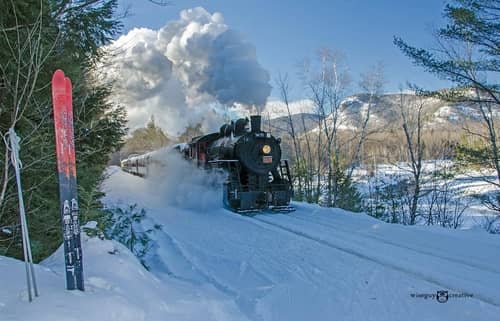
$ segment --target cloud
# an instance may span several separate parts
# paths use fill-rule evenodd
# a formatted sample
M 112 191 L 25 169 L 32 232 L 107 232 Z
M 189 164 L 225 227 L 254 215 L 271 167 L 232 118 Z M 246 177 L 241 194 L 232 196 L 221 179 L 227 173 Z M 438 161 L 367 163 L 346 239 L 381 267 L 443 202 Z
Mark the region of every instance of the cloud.
M 239 33 L 229 28 L 220 13 L 209 13 L 204 8 L 199 7 L 182 11 L 178 20 L 172 21 L 158 31 L 144 28 L 134 29 L 105 48 L 114 55 L 105 70 L 106 75 L 115 81 L 115 100 L 125 106 L 129 113 L 129 127 L 133 129 L 144 126 L 153 113 L 159 125 L 169 134 L 176 135 L 190 125 L 202 122 L 205 130 L 215 130 L 222 122 L 222 111 L 237 106 L 235 110 L 261 108 L 265 105 L 271 90 L 268 72 L 262 68 L 257 59 L 255 47 Z

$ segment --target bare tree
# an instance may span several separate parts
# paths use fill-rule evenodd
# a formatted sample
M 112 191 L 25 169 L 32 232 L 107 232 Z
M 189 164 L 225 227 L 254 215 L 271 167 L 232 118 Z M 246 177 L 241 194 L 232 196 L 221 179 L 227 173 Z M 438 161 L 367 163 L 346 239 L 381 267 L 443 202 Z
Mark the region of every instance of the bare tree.
M 36 87 L 41 69 L 47 57 L 52 51 L 53 47 L 44 47 L 42 44 L 43 39 L 42 30 L 42 14 L 43 10 L 40 3 L 39 13 L 38 17 L 33 24 L 24 26 L 16 25 L 16 27 L 8 30 L 0 25 L 0 30 L 4 41 L 9 45 L 4 49 L 10 53 L 11 59 L 0 65 L 0 77 L 2 84 L 4 95 L 9 96 L 12 106 L 3 106 L 4 102 L 0 100 L 0 112 L 10 111 L 9 120 L 4 127 L 0 128 L 0 136 L 3 142 L 3 163 L 0 196 L 0 208 L 5 200 L 9 183 L 12 178 L 9 168 L 10 151 L 8 139 L 8 129 L 16 127 L 16 125 L 21 119 L 25 111 L 29 105 L 36 105 L 32 98 Z M 16 7 L 13 3 L 12 11 L 17 22 L 17 16 Z M 14 77 L 9 77 L 14 73 Z
M 470 201 L 464 200 L 460 197 L 454 188 L 452 182 L 454 175 L 452 167 L 448 165 L 441 166 L 435 163 L 434 170 L 431 174 L 431 181 L 421 193 L 425 197 L 426 215 L 425 220 L 427 225 L 432 225 L 437 224 L 443 227 L 456 229 L 462 226 L 464 220 L 463 215 L 465 211 L 470 205 Z
M 281 98 L 284 103 L 286 107 L 287 113 L 287 130 L 292 140 L 294 149 L 294 162 L 295 166 L 300 168 L 302 161 L 300 143 L 296 133 L 295 126 L 292 117 L 290 106 L 289 95 L 290 85 L 287 73 L 286 75 L 279 74 L 276 80 L 276 84 L 278 89 L 280 93 Z M 292 176 L 297 179 L 297 186 L 298 198 L 301 199 L 303 192 L 302 175 Z
M 409 225 L 415 225 L 418 214 L 418 203 L 421 196 L 422 172 L 422 162 L 425 146 L 422 140 L 423 120 L 423 112 L 424 102 L 422 98 L 417 96 L 417 99 L 412 101 L 406 97 L 401 88 L 399 106 L 402 127 L 405 138 L 406 146 L 406 150 L 408 155 L 410 166 L 410 170 L 413 180 L 408 195 L 408 203 Z
M 464 65 L 463 70 L 464 76 L 467 76 L 474 85 L 471 87 L 459 87 L 437 94 L 440 98 L 457 103 L 465 103 L 478 113 L 484 130 L 476 131 L 472 129 L 465 124 L 464 130 L 469 134 L 487 142 L 489 146 L 489 152 L 488 159 L 484 160 L 485 165 L 488 167 L 492 166 L 495 170 L 497 177 L 493 180 L 486 180 L 500 189 L 500 153 L 499 148 L 497 123 L 500 112 L 500 103 L 499 92 L 486 86 L 480 85 L 486 75 L 478 70 L 474 61 L 474 52 L 478 49 L 469 43 L 464 44 L 460 49 L 452 46 L 443 41 L 438 41 L 441 49 L 447 56 L 450 60 L 459 61 Z
M 303 141 L 305 146 L 300 150 L 305 151 L 305 156 L 301 154 L 301 159 L 302 161 L 296 169 L 297 170 L 296 175 L 302 176 L 304 179 L 304 191 L 305 197 L 307 202 L 311 203 L 317 201 L 316 197 L 314 196 L 313 189 L 313 181 L 315 170 L 313 157 L 313 153 L 310 134 L 307 130 L 304 112 L 301 115 L 301 122 L 304 134 L 303 135 L 303 139 L 300 140 Z
M 326 164 L 327 190 L 325 205 L 335 207 L 339 189 L 338 185 L 339 177 L 343 174 L 340 162 L 339 131 L 345 106 L 341 104 L 342 100 L 346 97 L 347 91 L 350 83 L 350 79 L 341 53 L 335 52 L 329 49 L 321 49 L 318 53 L 319 66 L 317 71 L 309 74 L 307 81 L 307 87 L 311 94 L 311 98 L 315 105 L 318 116 L 318 138 L 317 143 L 318 151 L 318 175 L 316 188 L 319 197 L 321 182 L 321 166 L 324 160 Z M 323 146 L 323 137 L 324 135 L 325 141 Z
M 383 87 L 385 82 L 384 75 L 383 65 L 379 63 L 361 75 L 361 80 L 359 85 L 363 92 L 368 95 L 368 99 L 364 113 L 362 117 L 361 127 L 359 131 L 358 138 L 354 153 L 352 157 L 352 163 L 349 167 L 347 176 L 351 178 L 355 165 L 361 163 L 361 155 L 368 133 L 368 125 L 370 118 L 372 108 L 380 94 L 383 92 Z
M 496 179 L 488 181 L 497 188 L 496 194 L 499 195 L 500 181 L 500 155 L 498 137 L 498 128 L 495 128 L 495 120 L 500 112 L 500 88 L 498 84 L 500 44 L 499 40 L 500 28 L 498 22 L 500 18 L 500 6 L 498 0 L 454 0 L 448 2 L 443 13 L 447 21 L 446 25 L 435 32 L 438 48 L 434 50 L 428 50 L 415 47 L 408 44 L 400 38 L 395 38 L 394 42 L 410 59 L 430 72 L 442 78 L 452 81 L 457 86 L 446 92 L 429 93 L 449 101 L 466 103 L 478 110 L 486 129 L 486 135 L 482 133 L 474 133 L 488 144 L 488 156 L 489 162 L 496 171 Z M 492 202 L 500 204 L 500 197 L 496 197 Z M 469 149 L 469 155 L 474 156 L 475 151 Z

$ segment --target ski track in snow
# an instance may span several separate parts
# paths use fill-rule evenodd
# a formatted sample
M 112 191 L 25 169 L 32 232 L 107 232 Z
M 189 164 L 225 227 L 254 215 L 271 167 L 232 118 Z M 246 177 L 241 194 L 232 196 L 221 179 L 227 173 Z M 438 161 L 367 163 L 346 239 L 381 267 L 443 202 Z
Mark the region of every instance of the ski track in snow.
M 185 277 L 179 276 L 167 267 L 168 262 L 164 262 L 168 272 L 167 274 L 171 275 L 181 280 L 189 282 L 195 284 L 207 283 L 211 283 L 216 288 L 220 291 L 226 294 L 231 296 L 235 296 L 237 292 L 235 292 L 227 286 L 220 283 L 214 278 L 199 268 L 193 260 L 189 258 L 189 254 L 170 236 L 164 232 L 160 232 L 164 237 L 168 239 L 175 253 L 176 253 L 180 256 L 176 260 L 180 260 L 186 263 L 183 265 L 189 266 L 192 272 L 191 276 Z
M 257 320 L 258 316 L 253 313 L 253 307 L 252 303 L 244 297 L 240 297 L 236 289 L 233 288 L 229 285 L 219 280 L 208 272 L 203 269 L 200 265 L 196 263 L 196 257 L 190 257 L 189 251 L 184 250 L 180 244 L 167 233 L 161 230 L 160 234 L 161 234 L 160 238 L 165 238 L 169 240 L 172 247 L 173 251 L 179 255 L 176 261 L 180 259 L 185 267 L 187 267 L 192 273 L 183 276 L 173 271 L 167 266 L 168 262 L 162 261 L 162 255 L 157 252 L 156 255 L 160 256 L 156 259 L 161 261 L 165 267 L 168 275 L 180 280 L 196 285 L 200 285 L 204 283 L 210 284 L 218 290 L 228 296 L 233 297 L 244 314 L 252 320 Z M 152 271 L 156 273 L 160 271 Z M 184 269 L 182 274 L 185 274 Z M 159 275 L 161 276 L 161 271 Z

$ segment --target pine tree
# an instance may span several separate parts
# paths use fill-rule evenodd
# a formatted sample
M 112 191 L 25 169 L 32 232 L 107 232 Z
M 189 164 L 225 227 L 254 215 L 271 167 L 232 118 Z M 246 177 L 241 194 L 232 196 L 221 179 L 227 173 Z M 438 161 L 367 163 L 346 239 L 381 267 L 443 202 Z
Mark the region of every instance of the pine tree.
M 496 173 L 496 179 L 489 182 L 497 187 L 500 195 L 500 157 L 498 135 L 498 113 L 500 113 L 500 87 L 498 83 L 500 68 L 500 0 L 456 0 L 445 7 L 444 16 L 448 19 L 448 24 L 437 32 L 438 50 L 433 51 L 414 47 L 408 44 L 400 38 L 395 38 L 394 43 L 416 64 L 428 71 L 444 79 L 452 81 L 456 86 L 450 90 L 426 93 L 450 101 L 463 103 L 476 109 L 485 128 L 485 133 L 479 133 L 477 137 L 483 139 L 488 148 L 488 157 Z M 472 159 L 474 151 L 470 150 Z M 462 149 L 462 153 L 468 149 Z
M 481 91 L 485 95 L 480 97 L 481 101 L 500 104 L 499 90 L 500 86 L 496 82 L 500 64 L 499 58 L 500 50 L 500 2 L 496 0 L 454 0 L 455 5 L 447 4 L 444 14 L 449 22 L 445 27 L 438 30 L 437 36 L 438 44 L 442 47 L 437 51 L 431 51 L 411 46 L 397 36 L 393 42 L 416 64 L 444 79 L 452 81 L 459 87 L 473 88 Z M 449 99 L 466 99 L 471 97 L 465 96 L 457 96 L 461 91 L 448 92 Z
M 124 146 L 122 150 L 122 156 L 126 156 L 135 153 L 139 153 L 139 154 L 154 150 L 168 145 L 172 142 L 170 138 L 168 138 L 161 128 L 156 125 L 154 116 L 152 116 L 150 120 L 147 124 L 145 128 L 139 128 L 132 132 L 131 137 L 127 139 Z
M 202 126 L 201 122 L 197 124 L 188 126 L 183 133 L 180 134 L 177 140 L 177 141 L 182 142 L 187 142 L 191 140 L 193 138 L 198 136 L 203 135 Z
M 75 140 L 82 223 L 90 219 L 101 220 L 103 216 L 100 210 L 98 186 L 110 152 L 116 150 L 121 144 L 125 129 L 125 110 L 108 102 L 111 87 L 95 82 L 96 63 L 104 56 L 99 48 L 119 33 L 121 25 L 113 15 L 117 5 L 117 0 L 82 0 L 72 1 L 48 0 L 0 1 L 0 112 L 0 135 L 4 138 L 10 127 L 14 127 L 21 139 L 22 183 L 35 261 L 42 259 L 54 251 L 61 243 L 60 221 L 55 164 L 55 153 L 50 84 L 52 73 L 57 69 L 63 69 L 73 82 Z M 0 233 L 0 255 L 21 256 L 21 248 L 17 197 L 9 160 L 10 153 L 5 144 L 0 144 L 0 229 L 9 233 Z
M 333 205 L 336 207 L 355 212 L 360 212 L 362 209 L 362 204 L 361 197 L 356 187 L 349 176 L 344 171 L 340 171 L 336 176 L 336 180 L 335 184 L 337 188 L 337 193 L 335 197 L 336 203 Z

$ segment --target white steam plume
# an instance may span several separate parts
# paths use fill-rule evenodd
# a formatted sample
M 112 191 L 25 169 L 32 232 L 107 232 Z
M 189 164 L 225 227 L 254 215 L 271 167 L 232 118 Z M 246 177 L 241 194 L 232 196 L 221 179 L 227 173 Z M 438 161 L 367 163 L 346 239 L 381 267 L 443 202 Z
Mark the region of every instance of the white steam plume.
M 113 58 L 105 73 L 116 81 L 115 100 L 127 108 L 129 115 L 129 128 L 143 127 L 153 113 L 158 124 L 172 136 L 184 130 L 186 126 L 202 122 L 205 130 L 213 130 L 221 124 L 222 118 L 216 106 L 224 105 L 228 107 L 243 106 L 248 109 L 264 107 L 270 93 L 269 74 L 258 63 L 254 46 L 225 24 L 220 13 L 211 14 L 201 7 L 181 11 L 179 20 L 170 22 L 158 31 L 142 28 L 133 30 L 120 38 L 106 49 L 113 53 Z
M 225 179 L 225 174 L 218 172 L 209 172 L 203 169 L 196 167 L 196 165 L 187 161 L 176 151 L 165 148 L 154 157 L 161 160 L 161 165 L 150 167 L 146 182 L 148 189 L 147 193 L 153 195 L 160 196 L 158 206 L 165 205 L 198 210 L 203 212 L 210 209 L 222 207 L 222 184 Z

